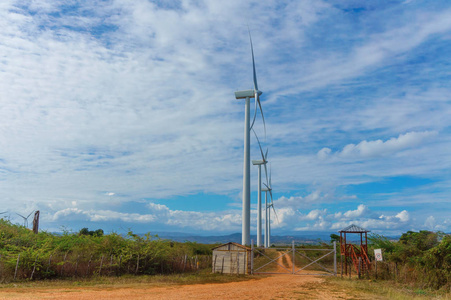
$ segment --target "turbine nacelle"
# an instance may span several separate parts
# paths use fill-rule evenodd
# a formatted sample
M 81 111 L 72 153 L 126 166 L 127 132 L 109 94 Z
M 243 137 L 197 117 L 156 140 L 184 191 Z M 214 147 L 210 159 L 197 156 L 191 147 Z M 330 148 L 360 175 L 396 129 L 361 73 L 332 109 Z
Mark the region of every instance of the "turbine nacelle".
M 255 98 L 256 93 L 259 97 L 262 93 L 262 92 L 258 90 L 242 90 L 244 91 L 239 91 L 235 92 L 235 95 L 236 99 L 254 98 Z
M 267 161 L 265 160 L 252 160 L 252 164 L 255 165 L 263 165 L 267 163 Z

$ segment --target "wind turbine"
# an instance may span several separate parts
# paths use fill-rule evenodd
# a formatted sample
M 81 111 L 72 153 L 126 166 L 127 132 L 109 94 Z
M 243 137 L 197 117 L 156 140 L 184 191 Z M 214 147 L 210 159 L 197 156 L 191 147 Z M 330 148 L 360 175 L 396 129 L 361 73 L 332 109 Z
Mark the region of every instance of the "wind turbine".
M 262 206 L 261 195 L 262 191 L 261 186 L 261 165 L 264 165 L 265 168 L 266 182 L 268 182 L 268 179 L 266 165 L 268 161 L 267 162 L 268 148 L 265 155 L 263 153 L 260 142 L 256 133 L 252 128 L 252 130 L 258 142 L 262 158 L 261 160 L 252 160 L 252 164 L 258 166 L 258 193 L 257 216 L 257 247 L 261 247 L 262 243 L 261 239 L 262 235 Z
M 244 153 L 243 176 L 242 222 L 242 245 L 250 245 L 250 172 L 250 131 L 255 123 L 257 111 L 257 105 L 259 106 L 263 121 L 266 136 L 266 127 L 259 97 L 262 93 L 258 88 L 256 73 L 254 56 L 251 35 L 249 29 L 249 34 L 251 49 L 253 69 L 253 76 L 254 90 L 249 90 L 237 91 L 235 94 L 236 99 L 245 99 L 245 115 L 244 138 Z M 252 126 L 250 123 L 250 99 L 255 98 L 255 111 Z
M 28 228 L 28 219 L 34 211 L 33 211 L 26 217 L 25 217 L 20 214 L 16 213 L 18 215 L 24 219 L 24 227 Z
M 271 177 L 271 166 L 270 168 L 269 176 L 269 180 L 268 184 L 262 183 L 266 186 L 263 190 L 265 193 L 265 208 L 266 213 L 265 224 L 265 247 L 267 248 L 270 246 L 271 224 L 270 225 L 271 217 L 271 206 L 273 210 L 276 218 L 279 223 L 278 219 L 277 214 L 274 207 L 272 192 Z M 269 191 L 270 199 L 270 203 L 268 203 L 268 199 L 267 194 Z

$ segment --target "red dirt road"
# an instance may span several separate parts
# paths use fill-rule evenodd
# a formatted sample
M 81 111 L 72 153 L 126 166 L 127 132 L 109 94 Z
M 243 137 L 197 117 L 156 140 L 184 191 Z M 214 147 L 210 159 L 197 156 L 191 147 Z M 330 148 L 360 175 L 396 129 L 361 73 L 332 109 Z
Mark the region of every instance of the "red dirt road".
M 350 291 L 326 281 L 325 277 L 306 275 L 275 275 L 268 277 L 260 277 L 247 281 L 212 284 L 172 285 L 164 286 L 146 285 L 145 283 L 90 287 L 72 287 L 62 288 L 58 287 L 18 288 L 10 288 L 0 289 L 0 299 L 84 299 L 88 300 L 111 299 L 173 299 L 177 300 L 190 299 L 256 299 L 260 300 L 273 299 L 373 299 L 385 299 L 377 296 Z M 291 256 L 287 255 L 285 265 L 282 257 L 279 257 L 277 268 L 279 272 L 286 272 L 292 268 Z
M 163 287 L 147 286 L 143 284 L 121 286 L 101 287 L 38 288 L 0 289 L 0 299 L 87 299 L 91 300 L 106 299 L 175 299 L 179 300 L 186 299 L 297 299 L 375 299 L 374 296 L 356 295 L 336 286 L 328 284 L 324 278 L 312 276 L 277 275 L 269 277 L 247 281 L 215 284 L 203 284 L 172 286 Z

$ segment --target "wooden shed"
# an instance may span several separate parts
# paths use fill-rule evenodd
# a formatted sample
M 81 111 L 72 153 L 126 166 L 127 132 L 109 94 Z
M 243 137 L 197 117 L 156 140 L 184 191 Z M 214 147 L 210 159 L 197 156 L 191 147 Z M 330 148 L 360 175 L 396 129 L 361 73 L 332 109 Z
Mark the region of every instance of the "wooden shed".
M 213 248 L 212 267 L 212 273 L 237 274 L 251 274 L 251 263 L 252 249 L 242 245 L 231 242 Z

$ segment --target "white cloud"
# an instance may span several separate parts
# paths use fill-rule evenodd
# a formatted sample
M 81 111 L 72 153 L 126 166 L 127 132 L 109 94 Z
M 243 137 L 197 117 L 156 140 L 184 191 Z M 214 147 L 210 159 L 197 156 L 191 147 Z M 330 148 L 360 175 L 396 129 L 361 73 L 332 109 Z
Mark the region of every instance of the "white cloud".
M 398 152 L 407 149 L 418 146 L 429 139 L 437 135 L 437 132 L 433 131 L 426 131 L 422 132 L 410 132 L 400 135 L 396 138 L 392 138 L 385 141 L 380 140 L 370 141 L 365 140 L 356 145 L 354 144 L 349 144 L 343 147 L 342 151 L 333 154 L 335 156 L 346 158 L 366 158 L 384 156 Z M 329 148 L 323 148 L 317 154 L 320 159 L 325 159 L 332 154 Z
M 410 220 L 410 218 L 409 213 L 405 210 L 403 210 L 403 211 L 397 214 L 396 217 L 397 218 L 399 218 L 401 222 L 406 222 Z
M 0 91 L 0 183 L 0 205 L 10 210 L 45 208 L 60 222 L 63 216 L 102 221 L 139 219 L 143 222 L 159 222 L 182 228 L 195 218 L 198 228 L 208 228 L 209 220 L 216 220 L 210 229 L 219 228 L 220 221 L 232 228 L 240 228 L 240 214 L 232 211 L 212 213 L 184 212 L 157 205 L 149 206 L 149 213 L 130 214 L 114 213 L 115 208 L 129 201 L 144 201 L 203 193 L 229 196 L 231 207 L 242 186 L 242 138 L 243 104 L 233 98 L 233 90 L 252 87 L 252 79 L 246 22 L 249 10 L 260 17 L 251 20 L 259 83 L 264 92 L 262 102 L 266 117 L 275 191 L 296 194 L 315 190 L 306 197 L 282 197 L 274 202 L 281 211 L 281 228 L 289 228 L 310 219 L 319 228 L 335 220 L 343 222 L 368 218 L 377 225 L 396 224 L 407 217 L 403 214 L 376 219 L 364 209 L 322 212 L 333 196 L 325 191 L 394 176 L 416 176 L 446 182 L 449 178 L 450 160 L 449 117 L 451 113 L 445 52 L 436 50 L 447 46 L 451 21 L 450 9 L 393 5 L 387 10 L 378 7 L 364 18 L 357 18 L 324 1 L 289 1 L 281 5 L 274 1 L 263 1 L 261 5 L 243 1 L 220 1 L 164 3 L 118 0 L 103 2 L 8 1 L 0 3 Z M 449 200 L 449 189 L 442 187 L 437 197 Z M 380 14 L 395 14 L 380 26 Z M 358 199 L 368 209 L 367 198 Z M 307 207 L 318 212 L 299 212 Z M 252 154 L 259 153 L 253 141 Z M 263 129 L 259 118 L 256 129 Z M 340 195 L 333 200 L 347 200 Z
M 358 210 L 348 211 L 343 214 L 345 218 L 358 218 L 367 215 L 369 212 L 369 210 L 364 204 L 360 204 L 357 209 Z

